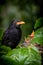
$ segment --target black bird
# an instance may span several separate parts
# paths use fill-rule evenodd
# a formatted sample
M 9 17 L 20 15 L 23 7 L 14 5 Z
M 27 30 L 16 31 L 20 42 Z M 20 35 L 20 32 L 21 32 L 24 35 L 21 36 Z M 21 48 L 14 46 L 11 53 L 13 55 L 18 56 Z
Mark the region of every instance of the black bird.
M 5 45 L 11 47 L 12 49 L 15 48 L 16 48 L 16 47 L 20 41 L 21 39 L 22 32 L 20 28 L 21 23 L 22 24 L 26 24 L 24 23 L 26 22 L 20 21 L 13 20 L 6 31 L 4 33 L 2 39 L 2 45 Z

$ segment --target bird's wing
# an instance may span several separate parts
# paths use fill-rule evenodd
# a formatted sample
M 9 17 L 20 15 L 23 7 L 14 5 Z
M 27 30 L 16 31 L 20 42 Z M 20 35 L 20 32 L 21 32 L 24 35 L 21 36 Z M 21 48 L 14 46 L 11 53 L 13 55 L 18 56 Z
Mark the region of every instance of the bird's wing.
M 5 31 L 5 33 L 3 35 L 2 42 L 3 44 L 3 41 L 7 41 L 5 43 L 9 42 L 13 42 L 17 43 L 15 42 L 20 41 L 21 37 L 21 31 L 16 29 L 12 29 Z
M 10 29 L 12 30 L 9 30 L 9 35 L 10 39 L 16 38 L 18 35 L 18 30 L 14 29 Z

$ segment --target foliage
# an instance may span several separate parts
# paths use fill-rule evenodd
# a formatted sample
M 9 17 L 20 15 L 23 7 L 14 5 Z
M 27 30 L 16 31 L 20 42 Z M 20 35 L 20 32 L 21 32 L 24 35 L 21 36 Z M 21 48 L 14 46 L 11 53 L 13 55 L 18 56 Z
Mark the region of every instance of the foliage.
M 34 27 L 35 29 L 39 27 L 42 27 L 43 25 L 43 18 L 39 18 L 38 21 L 37 19 Z
M 3 45 L 0 45 L 0 56 L 7 54 L 10 50 L 11 52 L 11 48 Z
M 26 48 L 21 48 L 11 50 L 13 51 L 8 52 L 8 54 L 2 56 L 1 59 L 2 64 L 7 65 L 41 65 L 41 57 L 39 51 L 38 52 L 37 48 L 32 45 Z
M 43 27 L 41 28 L 36 31 L 35 32 L 35 33 L 34 37 L 31 42 L 33 43 L 37 43 L 43 45 Z
M 34 37 L 31 41 L 33 43 L 37 43 L 41 45 L 43 45 L 43 19 L 41 19 L 43 18 L 39 19 L 36 21 L 35 28 L 36 29 L 38 30 L 35 30 Z

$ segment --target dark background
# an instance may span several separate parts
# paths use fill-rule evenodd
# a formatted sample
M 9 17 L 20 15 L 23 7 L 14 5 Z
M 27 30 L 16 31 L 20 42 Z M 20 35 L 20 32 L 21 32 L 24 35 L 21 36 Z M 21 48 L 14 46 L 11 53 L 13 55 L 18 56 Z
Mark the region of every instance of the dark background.
M 43 0 L 1 0 L 0 3 L 0 41 L 2 38 L 3 32 L 6 30 L 9 25 L 11 21 L 11 20 L 16 19 L 22 20 L 26 22 L 26 24 L 21 26 L 22 32 L 22 42 L 24 38 L 30 34 L 31 34 L 32 30 L 33 32 L 34 26 L 34 25 L 36 21 L 38 18 L 43 17 Z

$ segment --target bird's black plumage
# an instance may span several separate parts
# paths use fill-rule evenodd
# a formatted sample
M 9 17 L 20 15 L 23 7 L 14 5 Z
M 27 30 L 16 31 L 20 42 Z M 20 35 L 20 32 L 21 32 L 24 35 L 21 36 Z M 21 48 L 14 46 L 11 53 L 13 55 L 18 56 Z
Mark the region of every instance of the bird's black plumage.
M 15 48 L 18 44 L 20 42 L 21 39 L 22 32 L 21 32 L 20 25 L 16 25 L 16 22 L 18 22 L 18 21 L 15 20 L 12 21 L 7 30 L 4 32 L 3 37 L 2 37 L 2 44 L 11 47 L 11 48 Z M 19 21 L 19 22 L 21 22 Z

